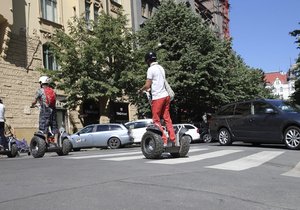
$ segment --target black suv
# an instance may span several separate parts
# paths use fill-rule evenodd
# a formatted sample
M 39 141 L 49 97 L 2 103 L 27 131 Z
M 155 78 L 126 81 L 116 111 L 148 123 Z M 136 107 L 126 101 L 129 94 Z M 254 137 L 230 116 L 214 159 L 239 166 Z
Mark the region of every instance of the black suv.
M 290 149 L 300 149 L 300 110 L 299 106 L 282 100 L 264 99 L 257 99 L 248 101 L 232 103 L 222 107 L 214 116 L 213 114 L 210 124 L 210 128 L 211 134 L 214 139 L 218 140 L 221 145 L 231 145 L 233 141 L 238 141 L 249 142 L 254 144 L 267 143 L 283 143 Z

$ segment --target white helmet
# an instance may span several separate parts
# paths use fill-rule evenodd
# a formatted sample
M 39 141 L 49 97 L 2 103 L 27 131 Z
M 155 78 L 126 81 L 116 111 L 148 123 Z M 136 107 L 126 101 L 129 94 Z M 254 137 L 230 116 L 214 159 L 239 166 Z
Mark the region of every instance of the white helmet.
M 39 83 L 42 84 L 49 84 L 51 80 L 48 76 L 41 76 L 39 79 Z

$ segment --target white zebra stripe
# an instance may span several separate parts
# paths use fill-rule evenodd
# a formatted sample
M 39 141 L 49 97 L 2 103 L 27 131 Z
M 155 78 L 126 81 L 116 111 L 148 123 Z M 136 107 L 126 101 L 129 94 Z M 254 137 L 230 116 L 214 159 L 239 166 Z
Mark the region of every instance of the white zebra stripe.
M 293 169 L 285 173 L 281 174 L 281 175 L 293 177 L 300 177 L 300 161 Z
M 169 165 L 185 163 L 193 162 L 206 159 L 218 157 L 243 151 L 244 150 L 219 150 L 221 151 L 217 151 L 203 154 L 199 155 L 191 156 L 184 158 L 177 158 L 169 159 L 171 158 L 159 160 L 155 160 L 147 162 L 147 163 L 164 164 L 169 164 Z
M 259 166 L 272 159 L 280 155 L 285 152 L 271 151 L 263 151 L 252 155 L 232 161 L 221 164 L 214 165 L 205 167 L 208 168 L 210 168 L 226 170 L 239 171 L 244 170 L 255 167 Z

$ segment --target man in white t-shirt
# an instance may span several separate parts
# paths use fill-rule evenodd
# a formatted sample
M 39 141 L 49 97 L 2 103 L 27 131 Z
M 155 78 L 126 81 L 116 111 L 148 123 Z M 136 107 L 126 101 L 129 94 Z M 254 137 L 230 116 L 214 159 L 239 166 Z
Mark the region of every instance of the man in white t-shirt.
M 0 139 L 1 137 L 0 146 L 0 150 L 2 149 L 6 149 L 7 147 L 7 142 L 6 138 L 4 134 L 5 122 L 5 105 L 4 107 L 3 102 L 1 98 L 0 99 Z
M 142 92 L 151 89 L 152 99 L 151 105 L 152 109 L 152 119 L 155 124 L 159 126 L 159 127 L 162 132 L 162 138 L 164 142 L 164 146 L 168 145 L 167 144 L 167 138 L 163 130 L 160 120 L 163 119 L 166 125 L 167 130 L 171 141 L 175 143 L 175 134 L 170 115 L 169 111 L 170 107 L 170 101 L 171 103 L 170 97 L 166 89 L 164 84 L 165 76 L 165 71 L 163 67 L 158 64 L 156 55 L 154 52 L 150 52 L 145 55 L 145 61 L 149 67 L 147 71 L 147 78 L 145 83 L 143 87 L 138 91 Z

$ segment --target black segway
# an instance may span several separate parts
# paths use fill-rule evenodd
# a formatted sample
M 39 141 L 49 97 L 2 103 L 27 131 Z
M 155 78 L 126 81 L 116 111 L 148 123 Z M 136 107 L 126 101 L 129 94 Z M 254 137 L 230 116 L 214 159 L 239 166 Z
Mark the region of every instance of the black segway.
M 156 124 L 152 124 L 147 127 L 146 132 L 143 136 L 142 139 L 141 146 L 143 154 L 147 159 L 156 159 L 161 158 L 163 152 L 164 153 L 170 153 L 171 156 L 175 158 L 184 157 L 188 154 L 190 146 L 190 137 L 185 134 L 185 132 L 189 129 L 187 129 L 183 127 L 179 130 L 177 131 L 175 144 L 168 139 L 168 143 L 166 147 L 164 147 L 164 145 L 162 137 L 162 133 L 158 126 L 154 125 Z
M 7 155 L 7 157 L 12 158 L 16 157 L 18 154 L 18 148 L 16 142 L 14 138 L 8 138 L 8 143 L 7 141 L 8 148 L 6 149 L 3 148 L 0 150 L 0 154 L 5 155 Z
M 176 131 L 175 129 L 176 138 L 175 143 L 175 145 L 168 137 L 168 142 L 166 147 L 164 147 L 164 145 L 162 137 L 162 133 L 158 126 L 154 124 L 150 124 L 146 129 L 146 131 L 142 138 L 141 145 L 142 152 L 144 156 L 148 159 L 156 159 L 161 158 L 162 154 L 165 153 L 170 153 L 172 157 L 177 158 L 181 157 L 185 157 L 188 154 L 190 146 L 190 137 L 185 134 L 188 130 L 187 128 L 183 127 Z M 150 104 L 151 104 L 151 97 L 149 93 L 150 92 L 144 91 L 147 97 Z
M 65 136 L 67 136 L 65 131 L 62 127 L 60 130 L 57 146 L 52 144 L 52 138 L 53 140 L 54 136 L 51 132 L 48 132 L 47 139 L 45 136 L 43 132 L 39 131 L 35 132 L 33 137 L 31 140 L 30 145 L 30 149 L 31 153 L 34 158 L 40 158 L 44 156 L 46 152 L 55 152 L 60 156 L 69 155 L 67 154 L 71 151 L 72 147 L 70 140 Z

